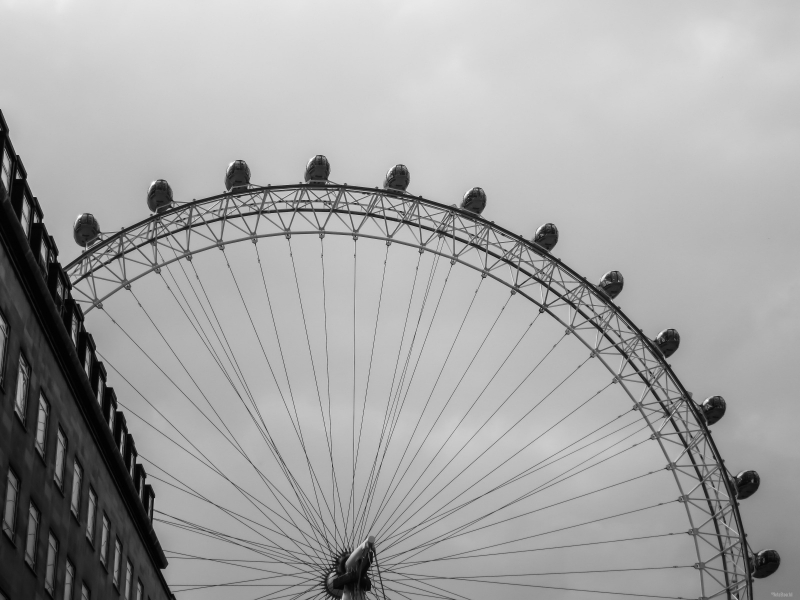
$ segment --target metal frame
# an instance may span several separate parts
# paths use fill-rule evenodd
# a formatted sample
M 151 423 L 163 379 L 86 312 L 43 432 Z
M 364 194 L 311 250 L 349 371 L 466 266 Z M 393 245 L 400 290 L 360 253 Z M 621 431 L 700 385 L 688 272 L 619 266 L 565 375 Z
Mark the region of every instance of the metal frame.
M 655 345 L 604 293 L 544 249 L 472 213 L 393 190 L 333 184 L 321 185 L 295 185 L 239 188 L 233 192 L 178 205 L 114 234 L 105 234 L 66 268 L 74 297 L 88 314 L 121 289 L 129 289 L 134 282 L 170 263 L 213 248 L 223 249 L 228 244 L 267 237 L 301 235 L 347 235 L 404 244 L 473 268 L 528 299 L 574 334 L 605 367 L 625 390 L 661 448 L 680 492 L 677 500 L 685 506 L 696 551 L 702 600 L 723 597 L 733 600 L 752 599 L 752 584 L 745 536 L 732 482 L 700 411 Z

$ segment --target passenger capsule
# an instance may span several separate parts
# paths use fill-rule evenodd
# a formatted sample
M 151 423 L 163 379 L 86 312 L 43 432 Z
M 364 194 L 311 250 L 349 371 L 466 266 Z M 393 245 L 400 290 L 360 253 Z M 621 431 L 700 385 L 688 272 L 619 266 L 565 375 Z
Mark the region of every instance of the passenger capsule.
M 737 499 L 742 500 L 750 497 L 757 491 L 760 485 L 760 477 L 757 472 L 753 470 L 740 472 L 735 478 L 735 481 L 737 493 Z
M 619 271 L 609 271 L 603 276 L 598 285 L 599 288 L 612 299 L 616 298 L 622 291 L 624 284 L 624 279 L 622 275 Z
M 534 236 L 532 241 L 545 249 L 545 250 L 550 251 L 556 246 L 559 238 L 559 233 L 557 227 L 552 223 L 546 223 L 538 228 Z
M 237 188 L 243 187 L 248 185 L 250 181 L 251 173 L 247 163 L 243 160 L 234 160 L 227 168 L 225 179 L 225 184 L 226 190 L 230 191 Z
M 707 425 L 712 425 L 718 422 L 724 416 L 726 409 L 726 402 L 722 396 L 713 396 L 708 398 L 702 403 L 701 408 L 706 421 Z
M 667 329 L 659 333 L 655 341 L 656 344 L 663 354 L 665 358 L 672 356 L 677 350 L 680 344 L 680 336 L 676 329 Z
M 487 200 L 486 194 L 482 188 L 478 187 L 474 187 L 465 193 L 460 208 L 474 213 L 480 215 L 485 208 Z
M 781 561 L 780 556 L 776 550 L 767 550 L 765 549 L 750 557 L 750 570 L 753 577 L 761 579 L 765 578 L 774 573 L 778 570 Z
M 410 183 L 410 173 L 407 167 L 402 164 L 397 164 L 387 172 L 383 186 L 386 189 L 392 189 L 402 191 L 406 191 Z
M 323 155 L 316 155 L 308 161 L 305 171 L 305 182 L 313 184 L 325 184 L 329 179 L 331 168 L 328 159 Z
M 96 218 L 91 213 L 85 213 L 78 216 L 73 227 L 73 236 L 76 244 L 84 248 L 96 241 L 100 234 L 100 227 Z
M 159 179 L 152 182 L 147 193 L 147 203 L 151 212 L 159 212 L 165 209 L 171 205 L 173 201 L 173 193 L 171 188 L 167 181 L 163 179 Z

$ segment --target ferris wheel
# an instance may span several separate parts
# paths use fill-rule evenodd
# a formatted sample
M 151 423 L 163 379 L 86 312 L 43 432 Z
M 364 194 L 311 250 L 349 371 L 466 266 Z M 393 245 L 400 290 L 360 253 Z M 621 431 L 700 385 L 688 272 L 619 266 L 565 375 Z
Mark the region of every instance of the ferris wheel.
M 407 192 L 411 177 L 405 165 L 393 166 L 380 189 L 333 183 L 328 160 L 320 155 L 310 159 L 301 185 L 256 186 L 245 161 L 232 162 L 225 175 L 225 193 L 189 202 L 177 202 L 167 181 L 155 180 L 147 194 L 150 217 L 117 233 L 105 234 L 88 213 L 75 222 L 75 239 L 85 250 L 68 268 L 74 296 L 104 341 L 97 346 L 130 421 L 138 421 L 142 463 L 160 488 L 156 524 L 170 566 L 166 578 L 180 598 L 288 599 L 345 598 L 446 599 L 525 598 L 753 598 L 752 581 L 775 572 L 781 560 L 774 550 L 753 551 L 747 544 L 737 504 L 760 486 L 756 471 L 728 472 L 708 429 L 725 415 L 726 403 L 719 395 L 696 403 L 667 363 L 681 342 L 677 331 L 667 328 L 651 340 L 614 302 L 625 282 L 619 271 L 609 271 L 595 285 L 554 256 L 559 230 L 548 222 L 529 240 L 482 218 L 488 196 L 477 186 L 466 193 L 460 206 L 438 203 Z

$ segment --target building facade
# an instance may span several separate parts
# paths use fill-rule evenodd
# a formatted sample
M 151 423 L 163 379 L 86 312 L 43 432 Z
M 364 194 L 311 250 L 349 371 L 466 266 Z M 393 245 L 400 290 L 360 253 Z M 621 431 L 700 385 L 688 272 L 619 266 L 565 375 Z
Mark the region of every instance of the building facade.
M 4 117 L 0 111 L 0 491 L 2 526 L 0 537 L 0 600 L 82 600 L 120 598 L 127 600 L 174 600 L 162 574 L 168 563 L 152 526 L 155 495 L 142 465 L 138 464 L 134 441 L 117 406 L 115 391 L 107 385 L 105 368 L 96 356 L 93 338 L 84 328 L 81 310 L 70 296 L 70 285 L 58 261 L 58 247 L 48 234 L 40 205 L 31 192 L 22 160 L 14 152 Z

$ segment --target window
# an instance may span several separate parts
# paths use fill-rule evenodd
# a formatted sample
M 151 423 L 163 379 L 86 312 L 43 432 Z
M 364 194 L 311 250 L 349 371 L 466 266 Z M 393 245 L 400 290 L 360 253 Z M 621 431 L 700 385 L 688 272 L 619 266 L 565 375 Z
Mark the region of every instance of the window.
M 84 368 L 88 378 L 89 378 L 91 382 L 91 370 L 92 362 L 91 349 L 87 341 L 85 352 L 84 363 Z
M 46 236 L 43 231 L 42 236 L 40 244 L 40 250 L 39 257 L 40 265 L 46 276 L 47 270 L 50 260 L 50 252 L 47 243 Z
M 65 465 L 67 446 L 67 439 L 60 427 L 58 431 L 55 468 L 54 476 L 54 480 L 59 488 L 63 491 L 63 485 Z
M 83 470 L 77 459 L 74 461 L 73 476 L 73 484 L 71 498 L 71 512 L 78 520 L 80 515 L 82 488 Z
M 16 527 L 16 522 L 17 506 L 19 498 L 19 480 L 13 471 L 9 470 L 8 475 L 6 494 L 4 507 L 3 526 L 3 530 L 13 542 Z
M 32 501 L 29 508 L 29 514 L 25 553 L 25 561 L 31 568 L 35 570 L 36 564 L 36 550 L 40 520 L 40 513 Z
M 124 429 L 121 429 L 120 436 L 119 449 L 120 453 L 124 460 L 125 453 L 125 450 L 126 434 Z
M 15 410 L 22 423 L 25 424 L 25 418 L 28 392 L 30 377 L 30 368 L 24 356 L 20 353 L 18 374 L 15 399 Z
M 0 181 L 4 187 L 7 193 L 10 189 L 11 169 L 11 160 L 7 149 L 3 147 L 2 159 L 2 163 L 0 167 Z
M 45 580 L 45 590 L 52 596 L 54 596 L 58 549 L 59 546 L 58 541 L 50 531 L 48 541 L 48 547 Z
M 50 408 L 48 403 L 43 394 L 40 394 L 35 446 L 41 457 L 45 458 L 48 425 Z
M 113 404 L 114 403 L 109 403 L 109 422 L 108 420 L 109 427 L 113 435 L 114 431 L 115 415 L 115 408 Z
M 86 538 L 88 539 L 91 544 L 94 544 L 94 537 L 96 516 L 97 504 L 97 495 L 91 487 L 89 489 L 89 502 L 87 516 Z
M 9 328 L 4 316 L 0 313 L 0 384 L 2 384 L 3 380 L 5 361 L 5 353 L 6 355 Z
M 105 383 L 102 378 L 103 377 L 98 376 L 97 393 L 97 401 L 102 410 L 103 400 L 103 395 L 105 387 Z
M 85 583 L 82 583 L 81 590 L 81 600 L 90 600 L 91 598 L 91 594 L 90 590 Z
M 76 310 L 73 311 L 71 326 L 71 337 L 74 345 L 77 350 L 78 344 L 79 327 L 80 323 L 77 314 Z
M 75 568 L 71 561 L 68 559 L 66 564 L 66 568 L 64 589 L 63 600 L 73 600 L 75 577 Z
M 20 219 L 21 224 L 26 236 L 28 238 L 30 234 L 31 212 L 31 207 L 30 202 L 26 194 L 22 199 L 22 203 Z
M 142 580 L 137 580 L 136 595 L 136 600 L 143 600 L 144 598 L 143 585 L 141 581 Z
M 125 581 L 124 596 L 125 600 L 131 600 L 132 579 L 133 575 L 133 568 L 132 564 L 129 559 L 126 564 L 126 572 Z
M 118 537 L 115 541 L 114 555 L 113 574 L 113 584 L 119 591 L 119 582 L 121 565 L 122 551 L 122 545 Z
M 109 536 L 110 524 L 107 516 L 103 513 L 102 524 L 101 540 L 100 555 L 100 560 L 103 566 L 107 568 L 108 547 L 109 541 Z

